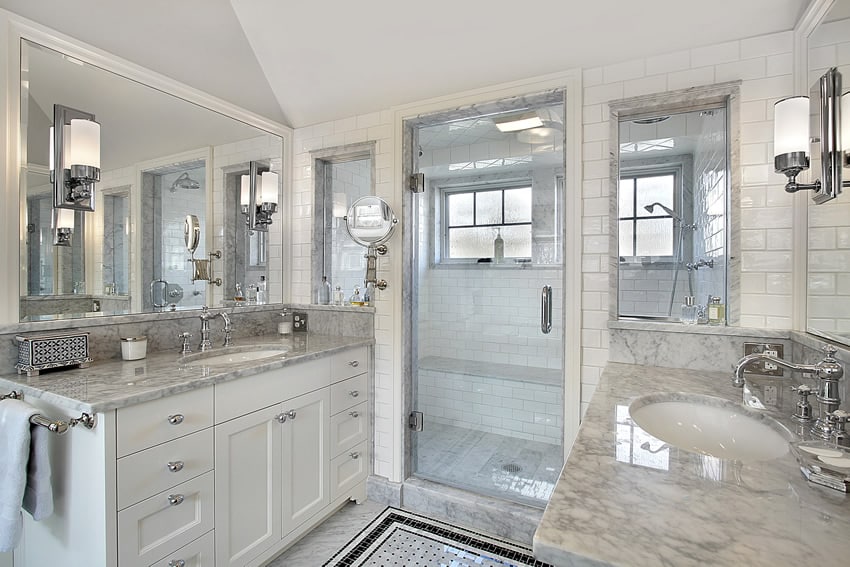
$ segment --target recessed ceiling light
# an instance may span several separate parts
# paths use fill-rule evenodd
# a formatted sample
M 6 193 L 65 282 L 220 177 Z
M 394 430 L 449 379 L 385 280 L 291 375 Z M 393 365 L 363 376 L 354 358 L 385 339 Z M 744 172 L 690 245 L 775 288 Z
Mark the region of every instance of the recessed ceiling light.
M 514 132 L 543 126 L 543 122 L 536 112 L 530 112 L 532 113 L 516 114 L 499 117 L 494 117 L 493 121 L 497 127 L 502 132 Z

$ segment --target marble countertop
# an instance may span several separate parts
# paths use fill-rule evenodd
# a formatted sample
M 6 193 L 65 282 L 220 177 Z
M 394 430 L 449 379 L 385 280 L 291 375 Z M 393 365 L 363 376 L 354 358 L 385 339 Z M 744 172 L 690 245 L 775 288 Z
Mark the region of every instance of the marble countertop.
M 815 565 L 832 563 L 850 555 L 850 495 L 806 482 L 792 454 L 768 461 L 750 463 L 720 459 L 666 446 L 653 439 L 649 447 L 641 447 L 651 438 L 629 419 L 628 406 L 636 398 L 649 393 L 680 392 L 713 396 L 741 402 L 742 390 L 731 386 L 729 372 L 698 371 L 609 363 L 593 396 L 568 459 L 534 537 L 534 557 L 557 566 L 634 565 Z M 797 428 L 789 418 L 794 396 L 781 394 L 783 407 L 771 414 L 793 431 Z
M 175 351 L 151 353 L 145 359 L 133 361 L 113 360 L 93 363 L 89 368 L 54 371 L 31 377 L 12 373 L 0 375 L 0 393 L 4 394 L 12 390 L 23 392 L 25 398 L 38 398 L 62 408 L 93 414 L 132 405 L 188 390 L 242 377 L 313 359 L 354 347 L 374 344 L 374 339 L 296 333 L 291 335 L 270 335 L 234 340 L 234 347 L 255 347 L 266 345 L 288 349 L 285 354 L 267 359 L 205 367 L 200 360 L 188 362 Z M 222 347 L 208 351 L 210 356 L 226 352 Z

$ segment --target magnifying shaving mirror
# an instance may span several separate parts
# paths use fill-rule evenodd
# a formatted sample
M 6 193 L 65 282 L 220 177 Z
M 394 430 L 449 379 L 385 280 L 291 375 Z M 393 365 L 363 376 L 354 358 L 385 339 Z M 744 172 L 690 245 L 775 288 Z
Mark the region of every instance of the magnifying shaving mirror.
M 184 226 L 184 238 L 187 249 L 190 253 L 194 254 L 200 242 L 200 236 L 201 232 L 199 218 L 195 215 L 190 214 L 186 216 Z
M 377 256 L 386 254 L 388 250 L 385 243 L 391 238 L 398 220 L 395 216 L 389 204 L 381 198 L 373 196 L 366 196 L 358 199 L 352 204 L 344 218 L 347 231 L 353 241 L 367 248 L 367 264 L 365 280 L 366 288 L 366 297 L 371 298 L 372 294 L 371 288 L 375 287 L 380 290 L 385 290 L 388 284 L 385 280 L 377 280 Z

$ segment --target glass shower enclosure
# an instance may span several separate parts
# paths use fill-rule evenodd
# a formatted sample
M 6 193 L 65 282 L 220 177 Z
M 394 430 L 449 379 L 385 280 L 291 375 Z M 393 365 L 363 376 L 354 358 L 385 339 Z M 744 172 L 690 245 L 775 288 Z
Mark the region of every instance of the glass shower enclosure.
M 564 104 L 562 92 L 550 92 L 417 119 L 410 132 L 419 173 L 424 174 L 426 190 L 413 198 L 413 252 L 412 407 L 422 416 L 423 430 L 412 434 L 410 465 L 415 476 L 486 495 L 544 508 L 563 465 L 564 365 L 563 300 Z

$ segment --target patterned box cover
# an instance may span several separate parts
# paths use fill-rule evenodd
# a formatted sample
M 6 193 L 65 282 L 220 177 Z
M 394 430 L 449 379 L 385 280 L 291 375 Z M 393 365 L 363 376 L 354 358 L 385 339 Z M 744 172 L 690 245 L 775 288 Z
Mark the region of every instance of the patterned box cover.
M 17 335 L 18 347 L 18 361 L 15 366 L 19 374 L 25 371 L 28 376 L 38 375 L 41 370 L 73 366 L 86 367 L 93 359 L 89 356 L 88 339 L 89 333 L 85 332 L 46 333 L 35 335 Z

